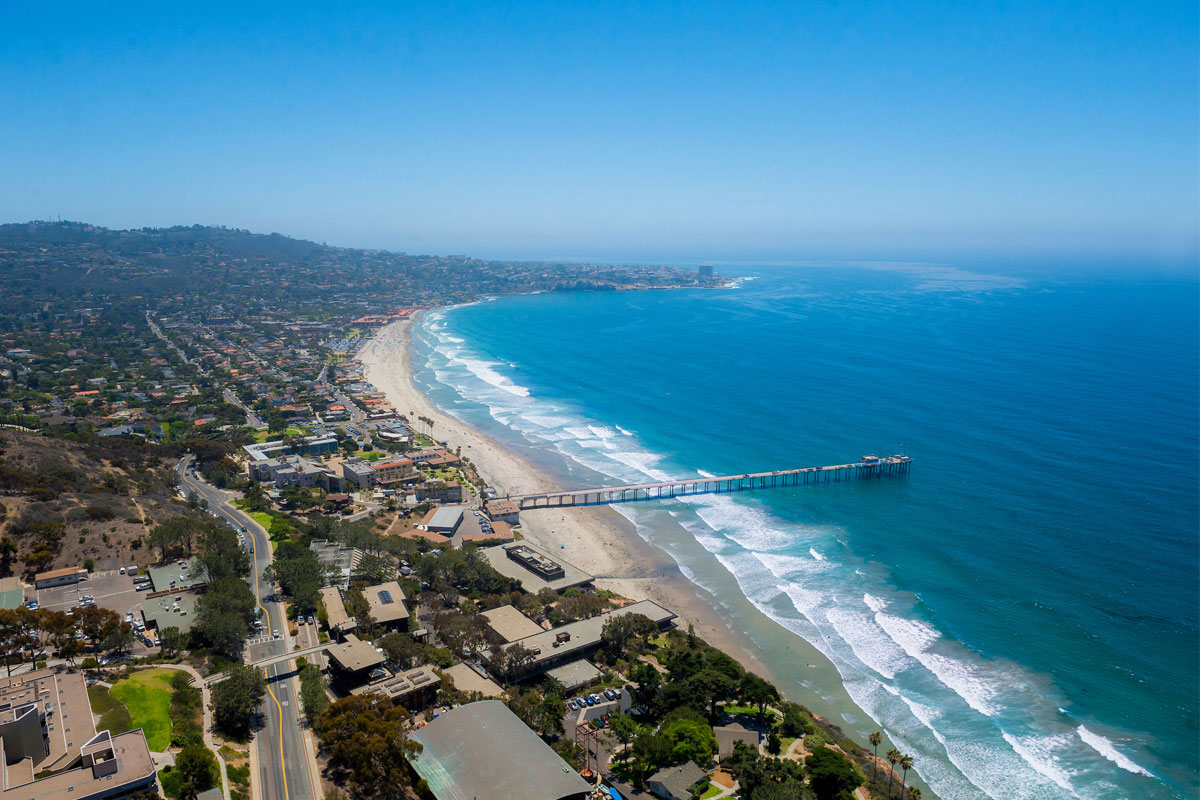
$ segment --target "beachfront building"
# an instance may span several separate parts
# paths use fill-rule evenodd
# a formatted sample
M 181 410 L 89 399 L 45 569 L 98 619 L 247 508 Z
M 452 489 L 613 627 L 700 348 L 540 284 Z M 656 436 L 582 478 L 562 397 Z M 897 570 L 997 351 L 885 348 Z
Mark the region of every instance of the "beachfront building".
M 481 612 L 479 616 L 484 619 L 489 628 L 505 643 L 510 643 L 541 632 L 543 628 L 512 605 L 507 605 Z
M 83 675 L 57 667 L 0 679 L 0 800 L 99 800 L 155 789 L 156 770 L 141 728 L 114 736 L 107 731 L 96 732 Z
M 532 660 L 514 677 L 518 680 L 525 680 L 540 675 L 557 666 L 585 658 L 599 648 L 604 625 L 608 620 L 630 614 L 642 614 L 663 629 L 671 625 L 677 615 L 648 600 L 639 602 L 583 620 L 548 630 L 543 630 L 512 642 L 483 652 L 481 656 L 490 669 L 505 647 L 520 645 L 532 654 Z
M 411 763 L 437 800 L 577 800 L 585 800 L 591 789 L 578 773 L 499 700 L 484 700 L 451 709 L 412 734 L 412 739 L 421 745 L 421 752 L 410 757 Z
M 374 475 L 374 483 L 379 486 L 390 487 L 401 484 L 418 482 L 421 478 L 412 461 L 407 459 L 399 459 L 373 464 L 371 465 Z
M 560 557 L 549 553 L 526 542 L 487 548 L 480 552 L 495 570 L 505 576 L 519 581 L 523 591 L 533 594 L 547 588 L 560 592 L 568 588 L 587 585 L 593 582 L 593 576 L 568 563 Z
M 493 500 L 485 503 L 485 510 L 490 519 L 494 521 L 501 521 L 514 526 L 519 525 L 519 506 L 516 502 L 508 500 Z
M 261 461 L 267 459 L 290 455 L 309 456 L 316 456 L 336 453 L 338 449 L 337 439 L 333 435 L 301 437 L 289 440 L 286 444 L 283 440 L 275 440 L 247 445 L 243 447 L 250 461 Z

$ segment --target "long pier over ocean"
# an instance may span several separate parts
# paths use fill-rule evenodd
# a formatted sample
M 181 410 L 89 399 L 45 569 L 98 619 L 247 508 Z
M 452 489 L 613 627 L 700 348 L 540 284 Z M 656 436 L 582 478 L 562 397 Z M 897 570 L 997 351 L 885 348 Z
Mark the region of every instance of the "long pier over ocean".
M 664 499 L 702 494 L 723 493 L 905 475 L 909 474 L 912 458 L 902 455 L 884 457 L 864 456 L 859 462 L 844 464 L 682 480 L 514 496 L 510 498 L 522 510 L 598 505 Z

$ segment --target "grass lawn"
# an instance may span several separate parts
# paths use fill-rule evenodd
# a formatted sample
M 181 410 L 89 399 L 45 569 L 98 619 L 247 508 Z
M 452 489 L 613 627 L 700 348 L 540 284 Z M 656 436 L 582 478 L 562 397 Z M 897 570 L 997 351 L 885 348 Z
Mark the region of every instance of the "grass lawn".
M 278 436 L 278 434 L 273 434 L 266 430 L 255 431 L 254 437 L 256 443 L 262 443 L 272 439 L 272 437 Z
M 701 795 L 701 800 L 708 800 L 720 794 L 723 790 L 721 787 L 714 783 L 715 784 L 710 784 L 709 788 Z
M 128 709 L 131 727 L 143 729 L 150 751 L 162 752 L 169 746 L 171 734 L 171 724 L 168 712 L 172 691 L 170 685 L 171 677 L 175 674 L 174 670 L 160 668 L 136 672 L 129 678 L 118 681 L 111 689 L 111 695 Z
M 249 516 L 265 529 L 269 529 L 271 524 L 272 518 L 269 513 L 260 511 L 258 512 L 247 512 L 248 517 Z
M 96 731 L 108 730 L 115 735 L 128 731 L 132 728 L 130 713 L 124 705 L 112 697 L 108 688 L 103 686 L 93 685 L 87 689 L 92 712 L 100 717 L 96 725 Z

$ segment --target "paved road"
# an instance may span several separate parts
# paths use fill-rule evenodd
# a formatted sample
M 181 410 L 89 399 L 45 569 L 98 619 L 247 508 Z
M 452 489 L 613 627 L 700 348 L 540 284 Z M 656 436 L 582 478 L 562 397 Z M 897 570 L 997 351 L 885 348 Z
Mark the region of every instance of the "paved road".
M 226 402 L 239 408 L 246 414 L 248 426 L 257 430 L 262 430 L 268 427 L 266 423 L 251 409 L 244 404 L 230 388 L 224 388 L 222 391 L 223 397 Z
M 313 784 L 314 769 L 310 762 L 301 728 L 298 694 L 293 681 L 294 671 L 288 663 L 270 666 L 267 671 L 268 693 L 264 706 L 265 727 L 256 734 L 260 795 L 263 800 L 316 800 L 319 796 Z M 272 586 L 261 580 L 262 573 L 271 563 L 271 550 L 267 532 L 250 517 L 227 503 L 224 495 L 214 487 L 189 475 L 190 455 L 176 467 L 184 492 L 193 491 L 206 500 L 210 511 L 246 529 L 254 546 L 252 557 L 252 586 L 264 615 L 264 632 L 280 631 L 281 639 L 260 637 L 247 646 L 250 661 L 287 652 L 291 645 L 282 604 L 263 600 L 272 593 Z

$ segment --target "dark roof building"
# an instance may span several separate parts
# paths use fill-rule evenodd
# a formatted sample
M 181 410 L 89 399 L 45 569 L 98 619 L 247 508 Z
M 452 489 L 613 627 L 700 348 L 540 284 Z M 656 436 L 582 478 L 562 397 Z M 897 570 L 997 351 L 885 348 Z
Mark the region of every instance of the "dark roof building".
M 422 752 L 411 757 L 413 765 L 438 800 L 584 800 L 591 788 L 575 771 L 500 701 L 488 700 L 469 704 L 453 709 L 412 734 L 412 739 L 422 745 Z

